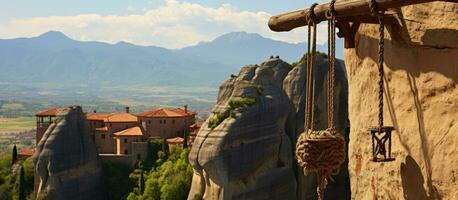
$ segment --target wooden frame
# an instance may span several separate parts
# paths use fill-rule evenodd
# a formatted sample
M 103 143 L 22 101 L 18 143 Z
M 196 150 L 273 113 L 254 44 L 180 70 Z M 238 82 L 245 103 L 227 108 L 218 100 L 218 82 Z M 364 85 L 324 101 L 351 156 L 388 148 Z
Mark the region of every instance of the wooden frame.
M 361 23 L 379 23 L 376 17 L 372 16 L 369 7 L 371 0 L 351 0 L 349 1 L 337 1 L 334 6 L 336 13 L 337 26 L 339 29 L 338 37 L 345 38 L 345 48 L 355 48 L 355 35 Z M 307 25 L 307 17 L 309 12 L 309 8 L 295 11 L 281 14 L 271 17 L 268 23 L 269 28 L 273 31 L 280 32 L 284 32 Z M 378 9 L 385 10 L 392 8 L 396 8 L 409 5 L 433 2 L 439 0 L 377 0 Z M 315 21 L 319 22 L 327 20 L 326 13 L 329 9 L 330 3 L 317 5 L 314 10 L 316 17 Z M 396 18 L 394 15 L 387 12 L 385 15 L 385 21 L 387 24 L 397 22 Z M 440 0 L 438 1 L 454 2 L 458 2 L 455 0 Z

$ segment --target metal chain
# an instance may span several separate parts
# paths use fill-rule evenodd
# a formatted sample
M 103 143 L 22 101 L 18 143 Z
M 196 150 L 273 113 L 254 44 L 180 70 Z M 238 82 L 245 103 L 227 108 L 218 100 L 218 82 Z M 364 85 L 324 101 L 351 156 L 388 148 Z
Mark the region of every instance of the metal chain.
M 378 17 L 379 27 L 379 44 L 378 59 L 379 81 L 378 83 L 379 87 L 378 97 L 379 103 L 378 125 L 379 129 L 382 129 L 384 122 L 383 114 L 383 110 L 384 104 L 383 105 L 384 85 L 384 67 L 383 69 L 384 61 L 384 20 L 383 15 L 384 17 L 384 11 L 380 10 L 379 9 L 376 0 L 371 0 L 370 5 L 371 13 L 374 15 Z

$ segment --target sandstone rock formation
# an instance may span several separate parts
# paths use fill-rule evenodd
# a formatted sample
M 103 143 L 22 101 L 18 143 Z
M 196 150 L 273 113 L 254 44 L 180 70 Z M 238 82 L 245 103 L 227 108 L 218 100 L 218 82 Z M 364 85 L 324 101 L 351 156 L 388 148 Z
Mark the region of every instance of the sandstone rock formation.
M 384 118 L 386 125 L 393 125 L 396 129 L 393 135 L 393 154 L 396 160 L 392 162 L 382 163 L 371 162 L 371 140 L 366 128 L 377 124 L 377 62 L 378 25 L 362 25 L 356 36 L 356 48 L 345 50 L 345 61 L 349 77 L 349 113 L 351 125 L 349 152 L 349 165 L 352 199 L 458 199 L 458 89 L 457 85 L 458 75 L 458 3 L 434 2 L 404 7 L 393 11 L 399 19 L 398 24 L 387 25 L 385 57 L 386 87 Z
M 33 159 L 36 175 L 40 182 L 36 192 L 39 199 L 61 199 L 70 200 L 101 199 L 101 193 L 99 185 L 99 179 L 101 174 L 101 170 L 95 146 L 92 141 L 89 135 L 84 114 L 80 106 L 72 106 L 65 109 L 59 113 L 55 122 L 50 126 L 37 146 Z
M 277 58 L 273 58 L 259 65 L 249 65 L 242 68 L 238 76 L 233 76 L 221 85 L 216 106 L 212 109 L 212 113 L 199 132 L 190 153 L 190 162 L 194 169 L 194 173 L 191 190 L 188 199 L 193 199 L 195 195 L 200 194 L 206 199 L 302 199 L 306 196 L 311 197 L 315 196 L 315 179 L 312 174 L 306 177 L 297 169 L 296 162 L 293 157 L 295 142 L 298 136 L 303 129 L 305 72 L 307 66 L 303 63 L 292 69 L 290 65 Z M 317 62 L 317 93 L 316 126 L 325 128 L 327 124 L 320 119 L 326 119 L 326 98 L 324 88 L 327 64 L 323 58 L 319 58 Z M 343 65 L 339 64 L 337 68 L 338 98 L 343 100 L 336 104 L 337 127 L 342 133 L 348 124 L 346 98 L 347 98 L 346 77 Z M 329 194 L 342 190 L 339 194 L 344 199 L 349 199 L 349 187 L 348 176 L 345 165 L 340 175 L 336 177 L 336 182 L 329 185 Z M 235 106 L 249 99 L 256 101 L 242 106 Z

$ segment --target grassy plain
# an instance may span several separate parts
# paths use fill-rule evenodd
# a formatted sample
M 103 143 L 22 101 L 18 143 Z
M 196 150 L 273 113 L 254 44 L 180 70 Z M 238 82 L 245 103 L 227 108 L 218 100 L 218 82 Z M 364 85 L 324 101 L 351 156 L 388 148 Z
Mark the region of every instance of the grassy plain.
M 5 133 L 18 132 L 27 131 L 35 128 L 36 126 L 36 121 L 35 117 L 31 117 L 23 116 L 25 117 L 9 118 L 0 118 L 0 134 Z

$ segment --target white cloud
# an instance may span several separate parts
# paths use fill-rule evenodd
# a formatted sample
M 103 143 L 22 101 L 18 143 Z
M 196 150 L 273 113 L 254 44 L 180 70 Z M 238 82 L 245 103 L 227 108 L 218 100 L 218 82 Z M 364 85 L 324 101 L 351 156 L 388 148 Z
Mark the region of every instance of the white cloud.
M 197 43 L 201 41 L 206 41 L 211 40 L 225 33 L 236 31 L 242 31 L 258 33 L 266 37 L 289 42 L 301 42 L 306 40 L 306 32 L 304 27 L 287 33 L 276 33 L 269 30 L 267 23 L 271 15 L 266 12 L 259 12 L 241 11 L 230 5 L 226 4 L 216 8 L 208 7 L 199 4 L 184 2 L 173 0 L 166 0 L 165 4 L 161 6 L 149 9 L 144 9 L 141 14 L 115 15 L 81 14 L 73 16 L 51 16 L 12 20 L 5 24 L 0 24 L 0 38 L 29 37 L 34 36 L 50 30 L 55 30 L 63 32 L 74 39 L 83 40 L 92 40 L 103 41 L 113 43 L 120 41 L 125 41 L 137 44 L 146 45 L 155 45 L 170 48 L 179 48 Z M 325 26 L 319 27 L 319 29 L 323 34 L 319 34 L 318 43 L 324 43 L 326 39 Z
M 133 6 L 128 6 L 127 9 L 128 12 L 132 12 L 136 10 Z

